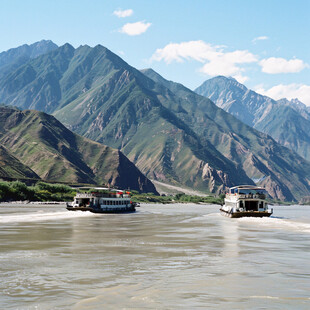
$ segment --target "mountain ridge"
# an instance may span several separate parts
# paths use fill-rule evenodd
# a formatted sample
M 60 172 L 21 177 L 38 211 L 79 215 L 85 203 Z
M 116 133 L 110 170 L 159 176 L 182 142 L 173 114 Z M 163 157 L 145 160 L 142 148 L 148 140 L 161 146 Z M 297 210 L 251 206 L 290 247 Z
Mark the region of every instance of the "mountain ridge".
M 72 133 L 53 117 L 43 112 L 28 110 L 22 111 L 6 107 L 0 107 L 0 146 L 3 145 L 10 149 L 10 153 L 24 165 L 31 168 L 34 173 L 42 179 L 49 181 L 76 183 L 99 184 L 109 184 L 112 186 L 135 189 L 139 191 L 152 192 L 156 193 L 155 187 L 121 152 Z
M 281 144 L 293 150 L 306 159 L 310 161 L 310 115 L 306 107 L 302 103 L 295 101 L 291 102 L 285 99 L 277 101 L 248 89 L 243 85 L 237 82 L 232 83 L 231 80 L 223 76 L 219 76 L 206 81 L 194 91 L 211 99 L 220 107 L 254 128 L 268 134 Z
M 258 180 L 259 185 L 264 185 L 275 199 L 297 200 L 310 192 L 309 177 L 309 164 L 297 155 L 279 145 L 267 135 L 258 132 L 216 106 L 211 100 L 199 95 L 180 84 L 166 80 L 154 71 L 138 71 L 112 52 L 98 44 L 94 49 L 84 45 L 76 49 L 67 45 L 30 61 L 26 64 L 35 71 L 32 80 L 27 82 L 25 78 L 30 76 L 20 69 L 10 73 L 23 81 L 22 87 L 14 90 L 13 84 L 9 94 L 0 89 L 1 100 L 9 104 L 16 104 L 26 108 L 31 105 L 52 113 L 70 129 L 86 137 L 122 150 L 139 168 L 144 174 L 153 179 L 177 185 L 183 185 L 208 192 L 219 193 L 226 187 L 245 183 L 254 184 L 253 180 Z M 0 79 L 0 86 L 9 81 Z M 41 85 L 39 91 L 33 85 Z M 31 100 L 25 100 L 27 93 Z

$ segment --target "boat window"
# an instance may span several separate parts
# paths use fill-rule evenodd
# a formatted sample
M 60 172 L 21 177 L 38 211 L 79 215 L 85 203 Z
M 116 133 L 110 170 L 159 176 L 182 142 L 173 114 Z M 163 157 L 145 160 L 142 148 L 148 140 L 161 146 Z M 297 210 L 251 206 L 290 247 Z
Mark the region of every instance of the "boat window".
M 247 195 L 250 194 L 257 195 L 255 194 L 261 195 L 265 194 L 265 191 L 261 189 L 239 189 L 239 194 Z

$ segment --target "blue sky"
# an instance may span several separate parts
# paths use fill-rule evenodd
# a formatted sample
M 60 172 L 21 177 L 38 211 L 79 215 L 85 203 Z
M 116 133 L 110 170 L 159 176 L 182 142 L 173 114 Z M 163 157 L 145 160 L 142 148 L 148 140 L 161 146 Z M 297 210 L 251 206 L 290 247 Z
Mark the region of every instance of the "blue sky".
M 310 107 L 310 42 L 309 38 L 310 22 L 310 0 L 268 0 L 192 0 L 123 1 L 101 0 L 55 0 L 51 1 L 33 0 L 1 0 L 0 23 L 0 52 L 26 43 L 30 44 L 43 39 L 49 39 L 60 45 L 68 42 L 75 47 L 86 44 L 93 46 L 101 44 L 120 56 L 131 65 L 139 69 L 151 67 L 167 79 L 179 82 L 192 89 L 196 88 L 205 80 L 217 75 L 233 76 L 248 87 L 276 99 L 281 97 L 298 98 Z

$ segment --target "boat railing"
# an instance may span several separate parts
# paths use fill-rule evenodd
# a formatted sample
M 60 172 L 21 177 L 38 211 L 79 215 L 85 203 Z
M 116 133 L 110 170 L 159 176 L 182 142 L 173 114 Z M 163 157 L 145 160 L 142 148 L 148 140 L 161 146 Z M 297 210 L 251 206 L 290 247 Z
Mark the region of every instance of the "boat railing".
M 110 193 L 103 193 L 94 192 L 90 193 L 78 193 L 76 194 L 76 198 L 91 198 L 96 197 L 113 198 L 130 198 L 130 195 L 128 194 Z
M 242 199 L 262 199 L 262 200 L 266 199 L 266 195 L 264 194 L 254 194 L 250 193 L 248 194 L 244 194 L 238 193 L 240 194 L 235 193 L 237 194 L 230 194 L 228 195 L 238 197 Z
M 76 198 L 90 198 L 94 197 L 94 194 L 86 193 L 76 193 Z

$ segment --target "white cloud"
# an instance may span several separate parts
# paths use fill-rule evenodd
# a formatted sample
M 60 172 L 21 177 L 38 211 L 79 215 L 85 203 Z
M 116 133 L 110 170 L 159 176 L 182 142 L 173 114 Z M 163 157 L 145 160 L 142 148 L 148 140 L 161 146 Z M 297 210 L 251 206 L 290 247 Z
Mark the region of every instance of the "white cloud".
M 248 77 L 240 75 L 235 75 L 231 77 L 235 78 L 239 83 L 244 84 L 248 79 Z
M 165 46 L 164 48 L 156 50 L 151 59 L 156 61 L 160 61 L 164 60 L 166 63 L 170 63 L 173 61 L 182 62 L 186 59 L 193 59 L 203 63 L 206 59 L 215 57 L 220 54 L 216 49 L 221 47 L 213 46 L 200 40 L 198 41 L 193 41 L 177 43 L 171 43 Z
M 200 71 L 211 76 L 221 75 L 230 76 L 237 76 L 239 80 L 245 81 L 247 78 L 241 75 L 244 70 L 240 65 L 248 63 L 257 62 L 256 56 L 245 50 L 238 50 L 231 52 L 224 52 L 224 46 L 214 46 L 201 40 L 197 41 L 192 41 L 177 43 L 170 43 L 161 49 L 157 49 L 151 58 L 151 60 L 160 61 L 164 61 L 169 64 L 173 61 L 181 62 L 192 59 L 200 62 L 204 64 L 200 69 Z
M 124 33 L 131 36 L 139 35 L 145 32 L 151 25 L 151 23 L 147 23 L 140 21 L 141 22 L 132 23 L 128 23 L 123 26 L 120 31 L 122 33 Z
M 310 106 L 310 85 L 300 84 L 293 83 L 293 84 L 284 85 L 282 84 L 277 85 L 269 89 L 265 89 L 262 87 L 256 89 L 256 93 L 257 92 L 272 98 L 276 100 L 278 100 L 282 98 L 286 98 L 290 100 L 296 98 L 297 98 L 302 102 L 308 106 Z
M 269 73 L 269 74 L 288 73 L 294 73 L 299 72 L 308 66 L 301 60 L 299 59 L 295 59 L 287 60 L 283 58 L 279 58 L 271 57 L 270 58 L 264 59 L 259 62 L 262 68 L 262 72 Z
M 126 10 L 115 10 L 113 13 L 113 15 L 117 16 L 118 18 L 122 18 L 131 16 L 133 14 L 133 10 L 132 9 L 128 9 Z
M 270 38 L 266 36 L 260 36 L 255 38 L 251 41 L 254 43 L 257 43 L 255 42 L 263 40 L 267 40 Z

